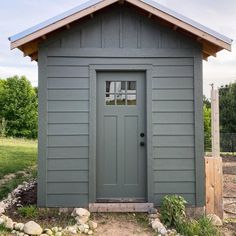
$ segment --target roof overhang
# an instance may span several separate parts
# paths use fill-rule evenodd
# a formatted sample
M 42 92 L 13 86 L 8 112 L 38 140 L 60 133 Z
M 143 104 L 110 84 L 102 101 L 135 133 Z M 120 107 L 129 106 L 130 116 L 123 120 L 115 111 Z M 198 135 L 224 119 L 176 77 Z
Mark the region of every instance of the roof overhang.
M 96 12 L 117 2 L 123 4 L 126 2 L 147 12 L 147 17 L 156 17 L 165 22 L 175 30 L 177 30 L 188 35 L 197 41 L 202 44 L 203 59 L 206 59 L 210 56 L 216 56 L 216 53 L 224 49 L 231 51 L 232 40 L 202 25 L 167 8 L 159 4 L 152 0 L 91 0 L 83 4 L 66 12 L 48 20 L 40 24 L 26 30 L 9 38 L 11 45 L 11 49 L 18 48 L 24 52 L 24 56 L 30 56 L 32 60 L 37 60 L 38 56 L 38 44 L 63 28 L 69 29 L 71 24 L 76 21 L 90 15 L 91 17 Z

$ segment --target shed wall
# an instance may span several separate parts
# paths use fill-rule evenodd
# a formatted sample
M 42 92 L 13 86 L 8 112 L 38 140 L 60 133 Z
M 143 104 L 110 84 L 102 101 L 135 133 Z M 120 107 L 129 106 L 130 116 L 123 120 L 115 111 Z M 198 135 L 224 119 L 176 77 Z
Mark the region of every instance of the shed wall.
M 152 114 L 148 114 L 148 118 L 152 120 L 152 158 L 153 162 L 152 169 L 153 198 L 156 205 L 160 203 L 161 198 L 167 194 L 179 194 L 186 198 L 190 205 L 203 204 L 203 199 L 197 200 L 196 188 L 202 192 L 203 181 L 197 188 L 196 177 L 197 165 L 203 165 L 202 147 L 203 139 L 200 132 L 197 138 L 195 132 L 196 126 L 195 117 L 196 97 L 201 94 L 201 86 L 195 89 L 195 80 L 202 80 L 201 74 L 195 74 L 196 59 L 201 64 L 200 49 L 195 43 L 179 34 L 154 22 L 146 17 L 139 14 L 132 8 L 117 8 L 110 8 L 99 14 L 95 14 L 94 18 L 82 22 L 73 28 L 47 41 L 41 45 L 39 57 L 39 94 L 40 98 L 39 147 L 39 188 L 38 203 L 42 206 L 86 206 L 89 202 L 89 147 L 89 124 L 89 105 L 90 101 L 89 90 L 89 66 L 94 64 L 101 65 L 152 65 Z M 202 120 L 198 118 L 198 128 L 202 130 Z M 201 140 L 195 148 L 196 139 Z M 202 181 L 201 177 L 198 181 Z

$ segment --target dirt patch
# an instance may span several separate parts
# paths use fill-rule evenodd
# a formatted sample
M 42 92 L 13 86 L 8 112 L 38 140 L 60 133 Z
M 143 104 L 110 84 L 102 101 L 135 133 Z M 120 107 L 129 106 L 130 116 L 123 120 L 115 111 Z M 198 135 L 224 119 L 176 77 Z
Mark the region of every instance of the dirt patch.
M 223 163 L 223 186 L 224 206 L 224 214 L 225 222 L 222 228 L 221 229 L 221 235 L 224 236 L 236 236 L 236 156 L 224 156 L 222 157 Z
M 97 231 L 94 235 L 105 236 L 125 236 L 136 235 L 145 236 L 154 235 L 154 233 L 152 229 L 148 226 L 147 219 L 146 221 L 147 215 L 145 214 L 117 214 L 108 213 L 104 214 L 93 214 L 93 219 L 98 223 L 98 227 Z

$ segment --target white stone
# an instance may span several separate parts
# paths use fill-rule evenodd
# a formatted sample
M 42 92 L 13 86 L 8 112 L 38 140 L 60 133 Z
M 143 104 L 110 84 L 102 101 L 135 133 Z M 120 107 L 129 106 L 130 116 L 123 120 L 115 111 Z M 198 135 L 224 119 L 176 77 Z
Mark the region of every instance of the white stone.
M 14 223 L 12 219 L 8 218 L 7 218 L 4 224 L 4 225 L 7 229 L 11 229 L 11 231 L 14 227 Z
M 58 232 L 58 227 L 53 227 L 52 230 L 54 233 Z
M 163 234 L 164 236 L 167 232 L 167 231 L 165 227 L 159 220 L 155 219 L 152 223 L 152 228 L 159 233 Z
M 14 226 L 15 229 L 19 231 L 23 231 L 24 227 L 24 224 L 22 223 L 16 223 Z
M 94 234 L 93 233 L 92 229 L 91 231 L 90 229 L 87 234 L 90 235 Z
M 88 224 L 84 224 L 84 228 L 87 229 L 89 229 L 89 225 Z
M 69 208 L 59 208 L 59 212 L 60 214 L 63 213 L 68 213 L 69 212 Z
M 58 231 L 62 231 L 62 227 L 58 227 Z
M 38 235 L 42 234 L 43 231 L 40 225 L 33 221 L 31 221 L 27 222 L 24 226 L 23 231 L 24 229 L 24 233 L 32 235 Z
M 4 218 L 0 218 L 0 225 L 4 224 L 5 220 Z
M 62 233 L 61 232 L 57 232 L 56 234 L 55 232 L 55 236 L 62 236 Z
M 88 224 L 89 224 L 89 228 L 93 230 L 97 228 L 97 223 L 93 221 L 89 221 Z
M 78 229 L 81 233 L 83 233 L 85 229 L 84 225 L 80 225 L 79 224 Z
M 48 234 L 42 234 L 39 236 L 48 236 Z
M 5 212 L 6 204 L 4 202 L 0 202 L 0 215 L 4 213 Z
M 75 208 L 72 213 L 72 216 L 76 217 L 74 216 L 85 217 L 83 216 L 89 217 L 90 216 L 90 212 L 86 209 L 82 208 Z
M 223 225 L 222 221 L 217 215 L 213 214 L 210 214 L 206 216 L 211 220 L 213 225 L 218 226 L 222 226 Z
M 53 235 L 53 233 L 51 229 L 45 229 L 45 233 L 48 235 Z
M 78 216 L 76 217 L 75 218 L 75 219 L 78 225 L 79 223 L 79 225 L 82 224 L 86 224 L 88 222 L 89 218 L 88 216 Z
M 84 232 L 86 235 L 89 231 L 89 229 L 85 229 Z
M 77 227 L 75 226 L 69 226 L 68 228 L 67 226 L 67 231 L 73 234 L 76 234 L 77 232 Z

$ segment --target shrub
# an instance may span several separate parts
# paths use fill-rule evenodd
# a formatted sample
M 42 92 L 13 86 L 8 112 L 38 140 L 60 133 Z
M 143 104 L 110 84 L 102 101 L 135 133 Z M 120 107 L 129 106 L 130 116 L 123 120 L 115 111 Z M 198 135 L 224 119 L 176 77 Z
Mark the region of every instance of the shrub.
M 28 218 L 34 218 L 38 217 L 39 213 L 39 212 L 36 206 L 32 205 L 28 206 L 25 206 L 18 209 L 18 213 L 23 217 Z
M 183 197 L 176 195 L 168 195 L 163 198 L 163 199 L 160 212 L 161 214 L 161 220 L 165 225 L 170 226 L 176 226 L 181 220 L 182 222 L 185 217 L 185 204 L 187 203 Z
M 177 195 L 173 195 L 169 196 L 168 195 L 163 198 L 160 214 L 161 212 L 161 220 L 165 225 L 170 227 L 171 226 L 175 227 L 175 228 L 179 234 L 186 236 L 218 236 L 219 234 L 218 230 L 217 229 L 212 223 L 211 219 L 207 218 L 208 217 L 203 216 L 197 220 L 193 219 L 189 219 L 186 217 L 185 208 L 185 204 L 187 203 L 183 197 Z
M 219 233 L 217 229 L 212 223 L 210 219 L 204 216 L 203 216 L 198 220 L 191 219 L 191 220 L 186 219 L 176 225 L 176 228 L 177 232 L 183 235 L 188 236 L 196 236 L 194 235 L 203 236 L 218 236 L 219 234 Z

